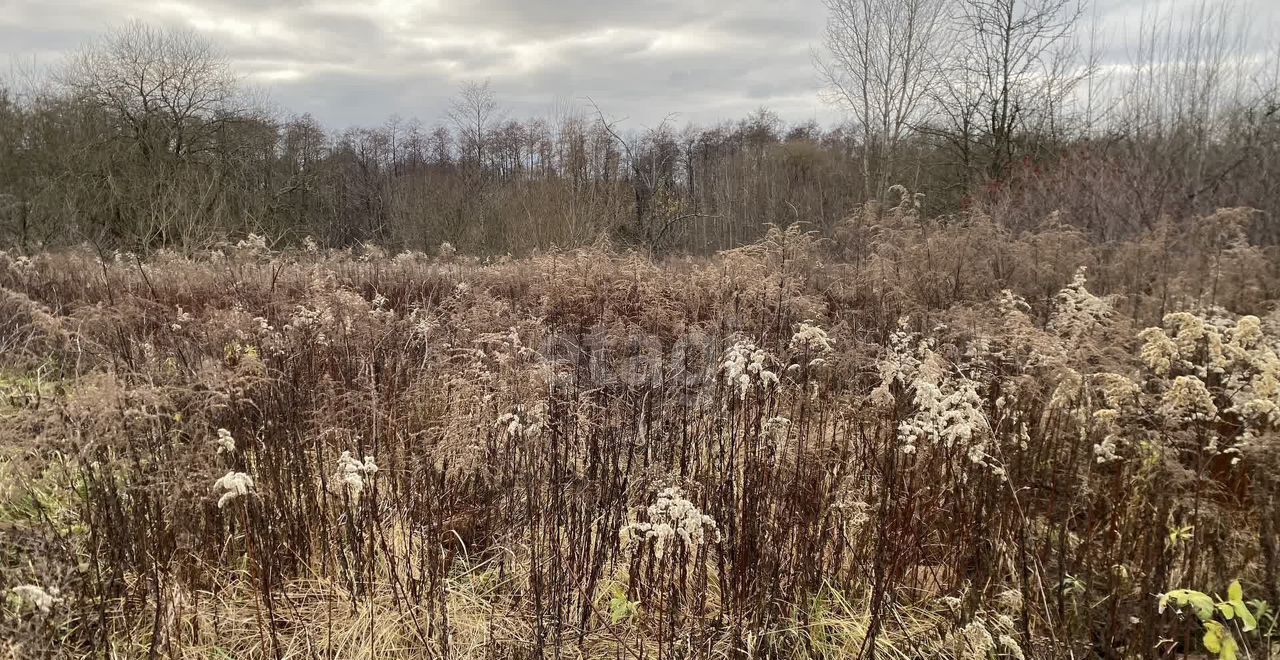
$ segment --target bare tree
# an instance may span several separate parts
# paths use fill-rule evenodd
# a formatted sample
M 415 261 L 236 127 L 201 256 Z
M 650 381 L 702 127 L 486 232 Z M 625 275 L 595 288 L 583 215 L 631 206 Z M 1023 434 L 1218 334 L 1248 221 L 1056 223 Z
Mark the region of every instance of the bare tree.
M 862 131 L 863 145 L 862 162 L 865 197 L 870 198 L 884 191 L 892 174 L 899 145 L 910 128 L 923 118 L 927 104 L 938 82 L 938 62 L 946 53 L 947 41 L 942 38 L 947 24 L 946 2 L 942 0 L 825 0 L 829 13 L 824 38 L 826 57 L 815 57 L 816 64 L 829 93 L 829 99 L 851 113 Z
M 679 147 L 672 124 L 675 114 L 668 115 L 655 127 L 647 127 L 639 139 L 626 139 L 616 131 L 616 122 L 607 120 L 603 112 L 595 102 L 587 98 L 596 113 L 599 127 L 622 148 L 629 170 L 634 202 L 634 223 L 631 236 L 651 250 L 660 248 L 670 232 L 691 219 L 716 217 L 696 211 L 688 212 L 683 208 L 686 201 L 676 193 L 676 174 L 679 158 Z
M 464 83 L 458 95 L 451 103 L 448 113 L 449 118 L 454 127 L 461 154 L 467 160 L 472 160 L 477 168 L 483 168 L 488 140 L 495 126 L 503 120 L 503 114 L 488 81 L 481 82 L 471 81 Z
M 101 108 L 114 118 L 123 134 L 135 142 L 145 157 L 150 158 L 167 153 L 179 158 L 206 148 L 219 123 L 236 111 L 237 80 L 227 59 L 208 42 L 193 31 L 152 27 L 140 22 L 133 22 L 110 32 L 69 59 L 61 72 L 60 81 L 77 97 Z
M 1090 64 L 1078 60 L 1073 36 L 1083 10 L 1077 0 L 963 0 L 948 40 L 957 44 L 944 70 L 943 84 L 937 88 L 939 106 L 943 111 L 943 134 L 960 153 L 966 169 L 984 171 L 989 177 L 1001 177 L 1015 158 L 1015 139 L 1020 130 L 1052 131 L 1065 101 L 1091 72 Z

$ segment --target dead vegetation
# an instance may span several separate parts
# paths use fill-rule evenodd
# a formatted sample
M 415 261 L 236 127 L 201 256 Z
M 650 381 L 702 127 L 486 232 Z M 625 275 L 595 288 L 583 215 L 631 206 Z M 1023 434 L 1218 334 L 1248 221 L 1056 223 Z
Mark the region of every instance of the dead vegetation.
M 0 257 L 0 576 L 2 648 L 11 656 L 212 657 L 855 657 L 929 658 L 1172 657 L 1199 651 L 1208 623 L 1157 608 L 1157 595 L 1180 587 L 1221 594 L 1238 578 L 1248 599 L 1279 603 L 1280 321 L 1272 300 L 1280 285 L 1276 253 L 1247 244 L 1250 211 L 1230 209 L 1194 221 L 1195 233 L 1156 229 L 1127 242 L 1097 244 L 1051 217 L 1037 231 L 1015 234 L 979 215 L 922 220 L 905 190 L 897 208 L 868 207 L 829 237 L 774 227 L 761 242 L 709 258 L 657 262 L 602 246 L 501 260 L 363 250 L 271 252 L 254 240 L 198 254 L 96 255 L 87 250 Z M 1252 604 L 1258 625 L 1227 630 L 1243 654 L 1274 655 L 1275 616 Z

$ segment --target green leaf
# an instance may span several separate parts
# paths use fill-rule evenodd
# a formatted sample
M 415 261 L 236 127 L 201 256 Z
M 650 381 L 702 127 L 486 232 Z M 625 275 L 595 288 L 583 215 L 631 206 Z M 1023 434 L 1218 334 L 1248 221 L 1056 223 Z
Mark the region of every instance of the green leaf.
M 1194 526 L 1186 526 L 1182 527 L 1171 527 L 1168 536 L 1170 546 L 1176 546 L 1180 543 L 1190 540 L 1193 536 Z
M 1249 632 L 1257 628 L 1257 622 L 1253 614 L 1245 604 L 1240 599 L 1231 600 L 1229 604 L 1234 610 L 1236 616 L 1238 616 L 1241 622 L 1243 632 Z
M 1229 584 L 1227 601 L 1243 601 L 1243 594 L 1241 585 L 1238 579 Z
M 1267 614 L 1269 607 L 1265 601 L 1258 599 L 1254 599 L 1247 602 L 1250 605 L 1252 614 L 1255 619 L 1262 619 Z
M 631 601 L 627 598 L 623 589 L 620 586 L 614 590 L 609 605 L 609 612 L 611 624 L 615 624 L 635 616 L 638 611 L 639 601 Z
M 1202 621 L 1208 621 L 1214 616 L 1215 604 L 1212 598 L 1202 592 L 1186 589 L 1177 589 L 1168 592 L 1160 597 L 1159 611 L 1163 612 L 1171 601 L 1178 608 L 1189 606 L 1194 609 L 1198 618 Z
M 1205 626 L 1205 633 L 1202 640 L 1206 650 L 1217 655 L 1220 660 L 1237 660 L 1237 645 L 1231 634 L 1222 624 L 1215 621 L 1206 621 Z
M 1232 637 L 1228 636 L 1222 641 L 1222 649 L 1219 655 L 1219 660 L 1237 660 L 1237 645 L 1235 641 Z
M 1218 610 L 1226 620 L 1231 620 L 1234 616 L 1234 607 L 1229 603 L 1221 602 L 1216 604 Z
M 1212 620 L 1205 623 L 1205 633 L 1202 640 L 1205 649 L 1212 653 L 1219 654 L 1223 648 L 1223 642 L 1225 631 L 1223 625 Z

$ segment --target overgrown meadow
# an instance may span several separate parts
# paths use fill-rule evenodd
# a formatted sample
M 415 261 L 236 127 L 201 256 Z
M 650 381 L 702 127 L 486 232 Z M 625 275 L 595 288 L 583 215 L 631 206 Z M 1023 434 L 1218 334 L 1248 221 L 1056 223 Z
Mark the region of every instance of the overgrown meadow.
M 1015 235 L 977 214 L 923 219 L 906 193 L 897 208 L 869 206 L 828 236 L 775 227 L 762 242 L 707 258 L 655 259 L 603 246 L 495 260 L 454 255 L 273 246 L 259 236 L 196 254 L 69 252 L 0 256 L 0 646 L 9 657 L 290 658 L 1265 658 L 1280 655 L 1276 613 L 1280 593 L 1280 258 L 1246 240 L 1257 214 L 1230 208 L 1123 242 L 1095 243 L 1049 216 L 1037 230 Z

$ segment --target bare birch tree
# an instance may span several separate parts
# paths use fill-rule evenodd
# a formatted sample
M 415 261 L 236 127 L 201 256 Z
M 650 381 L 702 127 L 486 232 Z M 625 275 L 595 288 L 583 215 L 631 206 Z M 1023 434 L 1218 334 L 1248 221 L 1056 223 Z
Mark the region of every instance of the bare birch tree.
M 899 145 L 913 125 L 924 117 L 927 105 L 939 81 L 939 63 L 946 53 L 947 3 L 943 0 L 825 0 L 829 13 L 824 38 L 826 55 L 815 58 L 820 75 L 827 88 L 830 100 L 852 114 L 862 132 L 863 144 L 862 163 L 865 197 L 870 198 L 884 193 L 894 172 Z

